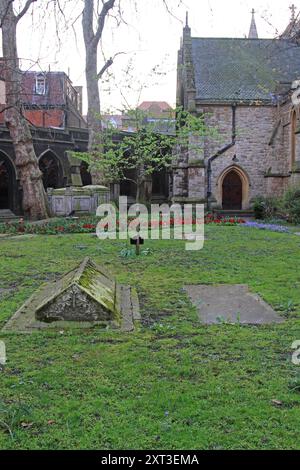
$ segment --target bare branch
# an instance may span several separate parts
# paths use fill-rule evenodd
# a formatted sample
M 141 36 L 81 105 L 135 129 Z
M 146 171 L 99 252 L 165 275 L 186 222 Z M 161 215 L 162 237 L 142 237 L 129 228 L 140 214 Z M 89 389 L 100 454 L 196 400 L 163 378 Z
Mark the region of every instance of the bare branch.
M 102 68 L 97 75 L 97 79 L 100 80 L 106 71 L 113 63 L 113 59 L 111 58 L 109 59 L 108 59 Z
M 100 14 L 98 20 L 98 27 L 96 33 L 94 37 L 94 41 L 95 41 L 97 45 L 100 39 L 101 39 L 105 23 L 106 18 L 110 10 L 114 7 L 115 3 L 115 0 L 109 0 L 104 3 Z
M 36 2 L 38 0 L 27 0 L 25 5 L 23 9 L 21 11 L 16 17 L 16 20 L 17 22 L 25 15 L 32 3 Z
M 100 80 L 106 71 L 114 62 L 115 58 L 119 55 L 126 54 L 126 52 L 119 52 L 114 55 L 114 56 L 107 60 L 103 67 L 102 68 L 97 75 L 97 79 Z
M 172 11 L 169 6 L 168 1 L 169 0 L 162 0 L 165 7 L 167 11 L 172 17 L 180 22 L 182 22 Z M 182 2 L 182 0 L 180 0 L 178 4 L 178 7 Z

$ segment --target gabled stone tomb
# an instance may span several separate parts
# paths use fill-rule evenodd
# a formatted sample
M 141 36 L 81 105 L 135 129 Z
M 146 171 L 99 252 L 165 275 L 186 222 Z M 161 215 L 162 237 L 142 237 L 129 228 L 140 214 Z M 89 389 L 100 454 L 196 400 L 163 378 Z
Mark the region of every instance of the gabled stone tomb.
M 85 327 L 101 325 L 130 331 L 134 329 L 134 320 L 139 320 L 139 314 L 138 299 L 135 290 L 127 286 L 119 285 L 115 280 L 106 270 L 92 262 L 89 258 L 85 258 L 83 262 L 73 270 L 57 280 L 44 285 L 40 290 L 33 294 L 29 300 L 20 308 L 6 325 L 3 330 L 11 330 L 28 331 L 36 329 L 59 326 L 78 326 Z

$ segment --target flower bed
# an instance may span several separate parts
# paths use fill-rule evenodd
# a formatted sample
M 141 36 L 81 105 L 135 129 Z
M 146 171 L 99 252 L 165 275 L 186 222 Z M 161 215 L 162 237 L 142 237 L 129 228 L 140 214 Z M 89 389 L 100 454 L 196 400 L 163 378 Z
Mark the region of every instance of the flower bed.
M 205 219 L 205 224 L 213 224 L 229 226 L 233 226 L 243 224 L 245 223 L 245 220 L 241 218 L 231 217 L 219 217 L 209 213 L 210 214 L 206 214 Z
M 0 224 L 0 234 L 20 235 L 25 234 L 44 234 L 49 235 L 53 234 L 76 233 L 95 233 L 97 224 L 100 220 L 95 217 L 87 217 L 89 218 L 71 219 L 51 219 L 44 223 L 32 223 L 24 221 L 22 218 L 15 222 L 9 222 Z M 235 226 L 244 223 L 244 219 L 232 218 L 222 218 L 207 214 L 205 217 L 205 224 L 213 224 L 223 226 Z M 171 227 L 182 225 L 195 225 L 198 219 L 194 218 L 187 220 L 171 218 L 170 223 Z M 169 227 L 162 217 L 159 222 L 149 222 L 148 225 L 149 229 Z M 135 218 L 129 218 L 127 222 L 131 222 Z M 119 220 L 117 220 L 117 231 L 119 226 Z
M 250 227 L 262 230 L 269 230 L 274 232 L 285 233 L 291 233 L 290 229 L 287 227 L 281 225 L 264 223 L 256 222 L 248 221 L 250 222 L 245 222 L 244 225 L 246 227 Z

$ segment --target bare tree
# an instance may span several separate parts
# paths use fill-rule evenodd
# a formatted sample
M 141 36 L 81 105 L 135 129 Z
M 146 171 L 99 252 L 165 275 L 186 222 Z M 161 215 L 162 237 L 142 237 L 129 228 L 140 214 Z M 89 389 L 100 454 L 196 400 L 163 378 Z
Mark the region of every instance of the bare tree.
M 97 26 L 95 31 L 94 24 L 94 19 L 95 9 L 94 0 L 84 0 L 84 6 L 82 18 L 82 26 L 85 46 L 86 58 L 86 75 L 88 106 L 88 110 L 89 144 L 88 150 L 92 152 L 95 145 L 99 145 L 99 137 L 101 128 L 100 113 L 100 104 L 99 81 L 105 72 L 114 61 L 110 58 L 99 71 L 98 68 L 98 47 L 102 37 L 106 19 L 109 13 L 115 6 L 116 0 L 102 0 L 102 8 L 97 14 Z
M 101 145 L 101 121 L 100 116 L 101 110 L 100 101 L 99 82 L 114 62 L 115 57 L 124 52 L 119 52 L 114 56 L 105 61 L 101 69 L 98 69 L 98 49 L 104 33 L 106 20 L 115 12 L 114 17 L 119 25 L 123 20 L 121 6 L 122 0 L 97 0 L 95 3 L 94 0 L 84 0 L 84 7 L 82 17 L 82 27 L 84 39 L 86 58 L 86 75 L 88 106 L 88 113 L 87 117 L 89 132 L 89 142 L 88 149 L 92 154 L 94 152 L 99 153 L 99 145 Z M 174 16 L 168 5 L 168 0 L 162 0 L 168 13 Z M 99 181 L 102 176 L 96 173 L 92 176 Z M 136 9 L 139 2 L 133 0 Z M 96 29 L 93 25 L 96 16 Z M 182 0 L 178 0 L 178 5 L 181 4 Z
M 21 89 L 21 75 L 17 50 L 17 26 L 19 22 L 28 11 L 30 7 L 36 0 L 27 0 L 19 13 L 15 13 L 13 4 L 15 0 L 0 0 L 0 24 L 2 32 L 3 62 L 4 60 L 4 75 L 6 87 L 6 97 L 5 122 L 10 132 L 15 152 L 15 161 L 23 193 L 23 208 L 25 215 L 34 220 L 43 219 L 47 218 L 49 214 L 47 199 L 43 185 L 42 178 L 34 148 L 29 125 L 23 114 L 23 107 Z

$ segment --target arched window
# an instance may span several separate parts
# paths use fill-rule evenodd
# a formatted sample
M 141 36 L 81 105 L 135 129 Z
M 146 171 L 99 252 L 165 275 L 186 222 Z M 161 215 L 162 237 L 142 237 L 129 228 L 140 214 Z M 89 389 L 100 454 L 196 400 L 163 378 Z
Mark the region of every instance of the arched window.
M 61 166 L 59 160 L 51 151 L 47 151 L 39 160 L 39 167 L 42 173 L 42 176 L 44 187 L 47 191 L 48 188 L 58 188 L 62 187 L 63 183 L 63 178 Z
M 296 138 L 297 122 L 297 118 L 296 111 L 293 111 L 291 119 L 291 168 L 292 170 L 296 160 Z
M 14 210 L 14 194 L 16 181 L 13 167 L 9 159 L 5 155 L 0 152 L 0 210 L 7 209 Z

